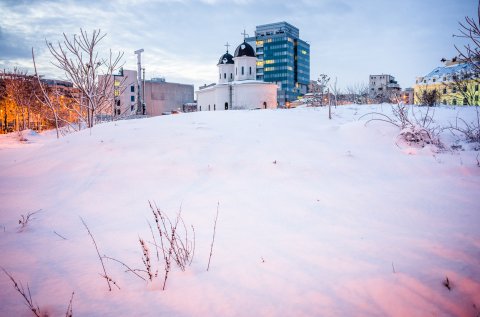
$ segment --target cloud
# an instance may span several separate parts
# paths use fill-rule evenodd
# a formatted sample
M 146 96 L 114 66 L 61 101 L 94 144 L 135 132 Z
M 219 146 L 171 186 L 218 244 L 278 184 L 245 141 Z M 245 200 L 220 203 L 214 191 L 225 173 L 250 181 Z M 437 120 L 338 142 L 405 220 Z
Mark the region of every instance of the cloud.
M 15 33 L 7 31 L 0 26 L 0 56 L 1 56 L 0 60 L 15 58 L 25 58 L 30 56 L 30 49 L 28 43 L 24 39 L 22 35 Z

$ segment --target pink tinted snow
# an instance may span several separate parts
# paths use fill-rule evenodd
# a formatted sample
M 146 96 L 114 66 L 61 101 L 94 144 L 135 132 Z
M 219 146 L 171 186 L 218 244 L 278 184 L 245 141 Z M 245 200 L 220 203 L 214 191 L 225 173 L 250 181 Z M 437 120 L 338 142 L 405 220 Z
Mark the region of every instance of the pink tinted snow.
M 480 169 L 468 144 L 463 144 L 465 151 L 439 152 L 432 148 L 400 147 L 395 144 L 398 131 L 386 123 L 358 121 L 360 115 L 373 111 L 389 111 L 389 105 L 336 107 L 333 120 L 328 120 L 327 109 L 306 109 L 262 111 L 205 112 L 102 124 L 90 131 L 84 131 L 56 140 L 50 135 L 32 135 L 30 142 L 20 144 L 11 136 L 0 136 L 0 265 L 31 290 L 34 301 L 52 316 L 64 316 L 73 290 L 73 316 L 448 316 L 476 316 L 480 311 L 479 209 Z M 162 291 L 162 277 L 146 284 L 117 263 L 105 261 L 107 271 L 122 289 L 109 292 L 105 280 L 99 276 L 102 268 L 92 243 L 79 218 L 85 219 L 95 237 L 101 253 L 117 258 L 135 268 L 143 268 L 138 237 L 152 241 L 146 220 L 153 221 L 148 206 L 149 199 L 172 216 L 181 208 L 186 222 L 195 226 L 197 250 L 193 264 L 184 273 L 174 267 L 169 277 L 166 290 Z M 2 273 L 0 277 L 0 316 L 31 316 L 10 280 Z M 217 201 L 221 203 L 210 272 L 206 272 Z M 21 213 L 42 209 L 23 232 L 16 232 Z M 458 114 L 447 108 L 437 108 L 438 122 L 447 122 Z M 474 113 L 468 107 L 457 111 L 468 120 Z M 163 278 L 163 265 L 153 262 Z M 442 283 L 448 277 L 452 289 L 448 290 Z

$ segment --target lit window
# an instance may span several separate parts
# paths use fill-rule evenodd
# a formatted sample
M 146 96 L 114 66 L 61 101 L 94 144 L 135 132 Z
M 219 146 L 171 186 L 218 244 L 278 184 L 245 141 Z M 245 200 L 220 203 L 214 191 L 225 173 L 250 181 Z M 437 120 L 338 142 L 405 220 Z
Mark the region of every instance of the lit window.
M 119 80 L 115 80 L 114 82 L 114 86 L 116 87 L 120 86 L 120 81 Z
M 273 64 L 274 62 L 274 60 L 267 60 L 266 59 L 265 64 Z
M 263 61 L 257 61 L 256 63 L 257 67 L 263 67 L 263 63 L 264 65 Z M 477 87 L 478 89 L 478 84 Z
M 305 55 L 307 54 L 307 51 L 306 50 L 302 50 L 301 53 Z

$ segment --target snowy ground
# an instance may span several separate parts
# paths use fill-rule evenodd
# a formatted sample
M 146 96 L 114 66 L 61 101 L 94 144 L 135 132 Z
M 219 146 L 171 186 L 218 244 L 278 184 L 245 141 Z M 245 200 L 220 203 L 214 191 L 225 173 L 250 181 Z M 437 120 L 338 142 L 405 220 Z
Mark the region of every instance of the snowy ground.
M 398 128 L 378 120 L 365 125 L 370 116 L 359 119 L 362 114 L 372 111 L 390 113 L 390 105 L 362 106 L 337 107 L 330 122 L 325 109 L 310 109 L 210 112 L 184 114 L 103 124 L 56 140 L 53 135 L 26 134 L 27 142 L 19 143 L 12 135 L 0 137 L 0 265 L 25 286 L 29 285 L 33 301 L 52 316 L 64 316 L 73 292 L 73 316 L 478 316 L 480 309 L 480 169 L 477 165 L 477 152 L 470 150 L 471 144 L 462 143 L 463 150 L 448 150 L 455 140 L 448 132 L 441 134 L 448 149 L 439 153 L 430 147 L 420 148 L 397 144 Z M 196 229 L 196 250 L 192 265 L 184 272 L 175 267 L 168 278 L 166 291 L 162 291 L 163 265 L 154 258 L 152 263 L 162 276 L 147 284 L 115 262 L 106 261 L 106 271 L 122 289 L 109 292 L 96 251 L 80 219 L 84 218 L 95 238 L 101 253 L 119 259 L 134 268 L 143 268 L 139 236 L 152 242 L 147 220 L 153 223 L 149 200 L 173 217 L 181 207 L 184 221 Z M 32 316 L 10 279 L 0 271 L 0 316 Z M 437 108 L 435 114 L 438 124 L 453 121 L 457 114 L 470 121 L 475 116 L 472 108 Z M 217 203 L 219 214 L 210 271 L 206 273 Z M 40 210 L 22 231 L 18 230 L 21 215 Z M 443 285 L 448 276 L 451 290 Z

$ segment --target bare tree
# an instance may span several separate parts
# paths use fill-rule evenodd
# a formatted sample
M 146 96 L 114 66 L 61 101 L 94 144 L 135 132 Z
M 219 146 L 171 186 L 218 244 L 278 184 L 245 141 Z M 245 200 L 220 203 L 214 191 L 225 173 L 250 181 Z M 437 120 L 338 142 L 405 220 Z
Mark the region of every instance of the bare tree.
M 32 47 L 32 58 L 34 66 L 35 78 L 36 76 L 40 89 L 41 94 L 36 94 L 36 96 L 37 100 L 47 107 L 51 112 L 52 113 L 56 131 L 56 137 L 59 138 L 59 121 L 60 121 L 58 112 L 58 108 L 50 97 L 47 91 L 47 87 L 41 83 L 40 78 L 37 73 L 34 51 Z
M 327 95 L 328 87 L 328 83 L 330 79 L 326 74 L 320 74 L 318 79 L 310 82 L 309 89 L 313 96 L 309 103 L 310 106 L 322 106 L 326 105 L 325 95 L 326 96 Z
M 367 85 L 363 83 L 357 83 L 347 87 L 346 90 L 350 100 L 353 103 L 360 104 L 364 104 L 368 103 L 368 95 L 369 91 L 368 89 L 368 85 Z
M 478 87 L 478 82 L 474 81 L 478 77 L 474 73 L 467 70 L 462 70 L 461 72 L 452 76 L 450 81 L 444 83 L 444 90 L 450 90 L 452 94 L 456 104 L 460 104 L 473 106 L 479 104 L 477 91 L 475 90 L 475 86 Z M 474 67 L 469 64 L 472 70 L 474 71 Z
M 110 49 L 107 59 L 99 56 L 98 48 L 99 44 L 105 37 L 106 33 L 102 34 L 101 30 L 93 30 L 92 35 L 80 28 L 80 35 L 75 34 L 71 39 L 63 32 L 63 43 L 59 42 L 55 45 L 49 42 L 46 42 L 49 49 L 54 58 L 53 65 L 64 71 L 67 77 L 81 93 L 77 99 L 77 104 L 85 110 L 86 118 L 84 118 L 89 128 L 93 126 L 95 122 L 95 116 L 108 108 L 111 104 L 112 95 L 107 92 L 113 85 L 113 78 L 112 74 L 121 66 L 121 61 L 123 57 L 123 51 L 114 55 Z M 104 80 L 99 80 L 99 75 L 105 75 Z
M 435 88 L 433 89 L 429 89 L 428 85 L 424 85 L 426 86 L 422 88 L 419 88 L 418 92 L 415 93 L 415 96 L 419 105 L 427 106 L 429 107 L 437 105 L 440 97 L 439 91 Z
M 34 95 L 37 88 L 36 82 L 34 76 L 30 75 L 25 71 L 15 67 L 12 71 L 6 71 L 0 72 L 0 81 L 2 81 L 1 87 L 4 106 L 5 116 L 9 114 L 14 123 L 16 131 L 24 130 L 31 127 L 31 120 L 32 112 L 39 110 L 35 108 L 35 99 Z
M 478 76 L 475 76 L 475 79 L 478 83 L 480 80 L 478 74 L 480 74 L 480 0 L 479 0 L 477 8 L 477 17 L 475 18 L 470 17 L 466 16 L 464 22 L 459 22 L 460 27 L 459 32 L 461 33 L 453 36 L 467 39 L 471 42 L 463 46 L 463 48 L 460 48 L 455 45 L 455 47 L 459 53 L 459 57 L 472 64 L 474 68 L 474 73 Z

